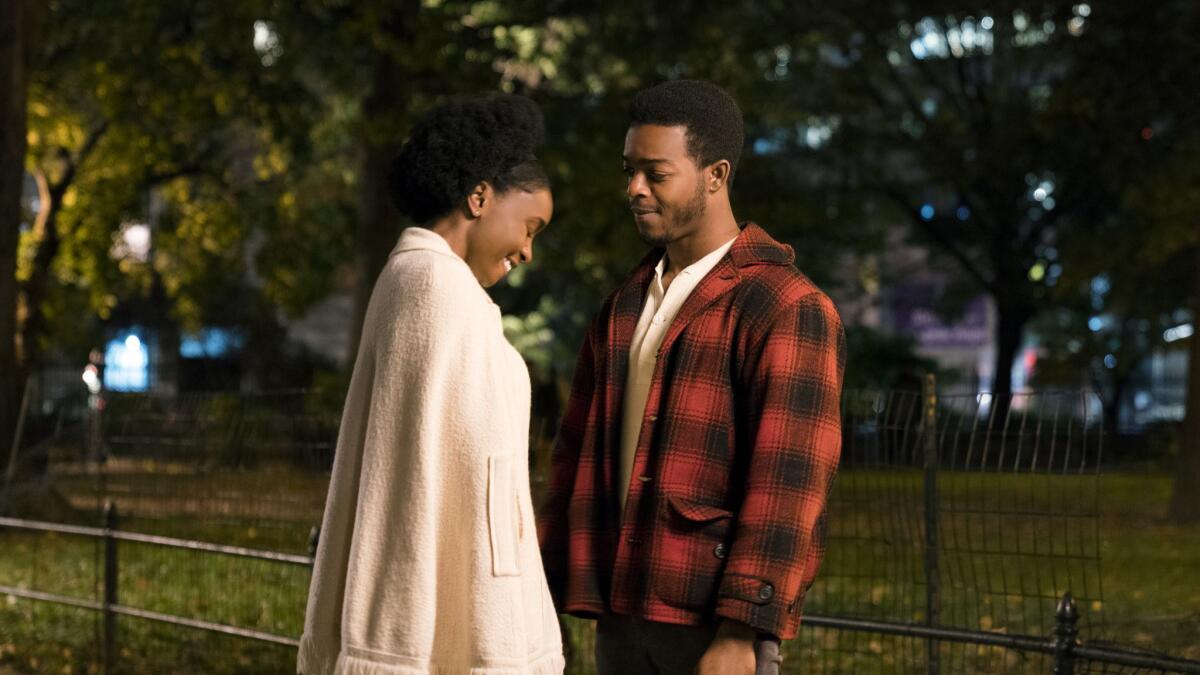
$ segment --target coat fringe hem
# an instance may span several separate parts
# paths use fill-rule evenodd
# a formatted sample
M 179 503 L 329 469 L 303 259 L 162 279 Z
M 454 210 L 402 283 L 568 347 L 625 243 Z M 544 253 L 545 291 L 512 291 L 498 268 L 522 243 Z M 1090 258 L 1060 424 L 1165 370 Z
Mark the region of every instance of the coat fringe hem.
M 385 663 L 340 652 L 334 660 L 314 649 L 311 644 L 302 641 L 297 661 L 297 672 L 303 675 L 562 675 L 565 668 L 565 657 L 560 653 L 549 653 L 521 666 L 506 666 L 468 667 L 448 666 L 432 663 L 422 667 Z

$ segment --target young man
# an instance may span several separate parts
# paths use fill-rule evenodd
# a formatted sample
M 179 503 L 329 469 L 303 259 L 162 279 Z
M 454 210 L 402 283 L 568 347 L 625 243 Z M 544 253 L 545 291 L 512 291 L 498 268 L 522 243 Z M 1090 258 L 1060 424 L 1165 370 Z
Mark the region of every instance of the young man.
M 722 89 L 703 81 L 671 81 L 638 93 L 633 102 L 624 155 L 628 199 L 640 235 L 653 248 L 622 286 L 605 301 L 585 338 L 555 452 L 550 487 L 538 524 L 547 577 L 559 612 L 598 618 L 596 656 L 600 673 L 771 673 L 779 669 L 779 640 L 796 636 L 805 592 L 814 579 L 822 555 L 825 503 L 841 451 L 839 403 L 844 363 L 844 333 L 830 299 L 793 266 L 794 253 L 753 223 L 739 225 L 730 207 L 729 190 L 743 143 L 743 122 L 736 104 Z

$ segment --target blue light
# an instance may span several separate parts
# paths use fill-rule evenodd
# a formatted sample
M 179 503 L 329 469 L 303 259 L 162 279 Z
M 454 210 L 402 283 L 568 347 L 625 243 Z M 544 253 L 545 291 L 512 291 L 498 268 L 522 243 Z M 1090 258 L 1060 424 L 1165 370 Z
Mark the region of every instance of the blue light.
M 754 141 L 753 146 L 754 153 L 758 155 L 769 155 L 779 153 L 782 149 L 782 143 L 777 139 L 759 138 Z
M 222 358 L 230 356 L 231 352 L 239 350 L 244 346 L 244 337 L 237 332 L 226 328 L 204 328 L 197 333 L 184 335 L 180 342 L 180 356 L 187 358 Z
M 920 215 L 923 219 L 927 221 L 932 220 L 935 214 L 935 209 L 931 204 L 925 203 L 920 208 Z
M 1099 332 L 1103 328 L 1104 324 L 1103 320 L 1098 316 L 1094 316 L 1089 319 L 1088 324 L 1089 329 L 1093 332 Z
M 105 352 L 105 364 L 103 380 L 106 389 L 121 391 L 145 391 L 148 386 L 148 350 L 136 331 L 131 331 L 125 335 L 112 340 L 107 344 Z
M 964 205 L 959 207 L 956 211 L 956 217 L 961 221 L 966 221 L 970 216 L 970 209 Z

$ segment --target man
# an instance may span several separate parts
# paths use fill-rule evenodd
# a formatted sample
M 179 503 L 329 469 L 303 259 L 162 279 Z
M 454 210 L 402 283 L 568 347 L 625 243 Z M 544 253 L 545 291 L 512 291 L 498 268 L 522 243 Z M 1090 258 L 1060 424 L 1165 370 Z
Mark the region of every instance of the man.
M 653 248 L 622 286 L 605 301 L 585 338 L 555 452 L 550 487 L 538 523 L 546 574 L 559 611 L 597 618 L 596 658 L 600 673 L 778 673 L 780 640 L 796 636 L 804 596 L 822 557 L 825 502 L 840 456 L 839 400 L 844 364 L 844 333 L 832 302 L 793 266 L 794 253 L 753 223 L 737 224 L 728 193 L 743 143 L 743 120 L 735 102 L 720 87 L 701 81 L 672 81 L 638 93 L 633 102 L 624 155 L 628 199 L 640 235 Z

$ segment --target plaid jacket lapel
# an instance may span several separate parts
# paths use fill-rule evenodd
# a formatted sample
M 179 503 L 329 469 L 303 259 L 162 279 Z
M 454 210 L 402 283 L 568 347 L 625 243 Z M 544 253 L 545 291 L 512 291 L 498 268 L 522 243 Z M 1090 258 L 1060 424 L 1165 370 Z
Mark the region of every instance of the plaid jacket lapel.
M 654 269 L 663 254 L 663 249 L 654 249 L 645 256 L 636 268 L 631 278 L 618 292 L 614 300 L 608 323 L 607 365 L 605 395 L 605 410 L 609 411 L 606 427 L 603 434 L 604 442 L 600 454 L 600 463 L 610 499 L 608 506 L 614 513 L 618 510 L 617 467 L 615 457 L 619 450 L 621 413 L 632 339 L 639 319 L 649 285 L 654 275 Z
M 691 321 L 725 293 L 738 284 L 738 268 L 755 264 L 789 264 L 795 259 L 792 249 L 773 240 L 767 233 L 754 223 L 746 223 L 728 253 L 696 287 L 689 296 L 671 324 L 664 338 L 659 354 L 665 354 Z
M 737 273 L 727 254 L 701 281 L 687 298 L 669 327 L 658 353 L 662 355 L 668 352 L 676 340 L 691 321 L 727 291 L 737 284 Z

